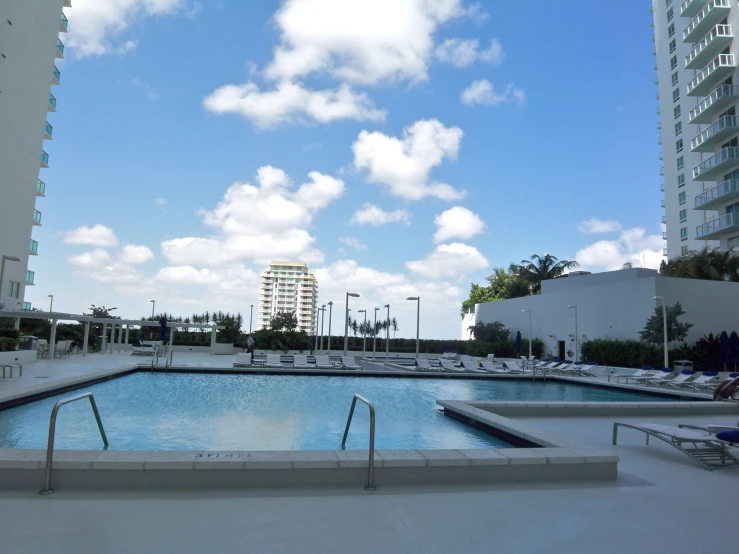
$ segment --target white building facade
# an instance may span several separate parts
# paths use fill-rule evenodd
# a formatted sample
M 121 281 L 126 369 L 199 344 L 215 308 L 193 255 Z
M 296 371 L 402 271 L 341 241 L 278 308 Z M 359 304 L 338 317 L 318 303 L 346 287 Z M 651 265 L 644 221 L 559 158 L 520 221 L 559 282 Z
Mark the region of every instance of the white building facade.
M 40 178 L 40 168 L 49 168 L 49 156 L 43 149 L 44 141 L 53 139 L 53 129 L 47 114 L 56 111 L 56 100 L 50 91 L 51 86 L 60 84 L 61 74 L 55 64 L 56 59 L 64 56 L 64 46 L 58 35 L 67 31 L 67 20 L 62 7 L 71 7 L 70 0 L 35 0 L 31 1 L 0 1 L 0 259 L 4 256 L 21 260 L 6 260 L 3 277 L 0 283 L 0 302 L 8 309 L 31 309 L 30 304 L 23 302 L 26 286 L 34 286 L 35 274 L 29 267 L 29 260 L 43 250 L 32 236 L 33 226 L 41 226 L 41 213 L 37 208 L 37 199 L 45 196 L 46 185 Z
M 271 262 L 268 269 L 261 274 L 261 279 L 257 325 L 257 329 L 266 329 L 270 327 L 270 320 L 279 312 L 294 312 L 298 320 L 298 330 L 310 334 L 314 334 L 316 330 L 316 323 L 318 284 L 316 278 L 309 270 L 306 264 L 301 262 Z
M 666 253 L 670 258 L 708 246 L 723 250 L 739 247 L 739 123 L 736 112 L 739 95 L 737 80 L 737 44 L 732 40 L 739 27 L 739 6 L 731 0 L 653 0 L 652 9 L 654 18 L 656 67 L 658 73 L 660 126 L 663 161 Z

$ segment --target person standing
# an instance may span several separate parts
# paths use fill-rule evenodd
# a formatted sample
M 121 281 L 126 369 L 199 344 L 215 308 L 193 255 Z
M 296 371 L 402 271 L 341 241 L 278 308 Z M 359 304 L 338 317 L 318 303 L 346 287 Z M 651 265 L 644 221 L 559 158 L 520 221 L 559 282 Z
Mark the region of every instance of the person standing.
M 251 353 L 253 359 L 254 353 L 253 348 L 255 343 L 254 339 L 249 335 L 247 336 L 246 345 L 247 343 L 246 353 Z

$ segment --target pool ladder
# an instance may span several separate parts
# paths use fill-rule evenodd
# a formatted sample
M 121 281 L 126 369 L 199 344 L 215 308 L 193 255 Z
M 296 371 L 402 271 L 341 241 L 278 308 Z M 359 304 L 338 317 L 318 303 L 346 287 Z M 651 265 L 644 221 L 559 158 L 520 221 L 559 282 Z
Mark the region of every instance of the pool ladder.
M 173 347 L 168 345 L 164 354 L 165 360 L 165 372 L 171 367 L 173 359 Z M 159 367 L 160 347 L 157 347 L 153 356 L 151 365 L 150 370 L 153 371 L 154 367 Z
M 341 444 L 342 450 L 344 450 L 347 437 L 352 420 L 356 404 L 358 400 L 366 404 L 369 409 L 370 419 L 369 442 L 369 452 L 368 475 L 367 485 L 365 486 L 365 490 L 372 491 L 376 490 L 374 483 L 374 448 L 375 426 L 375 412 L 373 403 L 356 393 L 353 398 L 343 437 Z

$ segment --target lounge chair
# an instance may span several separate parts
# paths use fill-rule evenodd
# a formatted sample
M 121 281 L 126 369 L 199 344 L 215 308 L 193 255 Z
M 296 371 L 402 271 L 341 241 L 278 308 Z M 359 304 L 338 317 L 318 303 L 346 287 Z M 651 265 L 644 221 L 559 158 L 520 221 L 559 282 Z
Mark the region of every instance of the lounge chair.
M 638 384 L 651 385 L 660 385 L 672 380 L 670 376 L 672 375 L 673 371 L 671 368 L 662 368 L 656 375 L 652 376 L 646 376 L 642 378 L 637 379 Z
M 316 355 L 315 358 L 316 363 L 316 367 L 320 369 L 332 369 L 336 366 L 330 361 L 329 355 Z
M 308 355 L 293 355 L 293 367 L 300 369 L 311 369 L 317 366 L 308 362 Z
M 37 346 L 37 358 L 44 358 L 48 357 L 49 349 L 48 341 L 45 339 L 39 339 Z
M 278 354 L 266 354 L 266 367 L 285 367 L 281 361 L 281 356 Z
M 65 340 L 63 341 L 57 341 L 54 350 L 54 358 L 60 358 L 69 357 L 71 348 L 72 341 Z
M 443 358 L 439 358 L 439 361 L 443 369 L 449 371 L 462 372 L 465 370 L 455 366 L 453 362 L 449 359 Z
M 724 440 L 705 431 L 701 431 L 650 423 L 630 424 L 614 422 L 612 444 L 617 445 L 618 427 L 626 427 L 643 432 L 647 435 L 646 442 L 648 446 L 650 437 L 654 437 L 678 449 L 693 459 L 704 468 L 710 471 L 715 467 L 729 467 L 739 465 L 739 460 L 736 449 L 731 448 L 732 443 Z M 684 444 L 691 445 L 685 448 Z
M 488 354 L 487 356 L 487 360 L 491 362 L 494 362 L 495 354 Z
M 655 375 L 656 371 L 652 366 L 644 366 L 639 370 L 635 371 L 635 373 L 627 375 L 617 375 L 616 380 L 617 383 L 621 382 L 621 379 L 625 379 L 625 383 L 627 383 L 632 379 L 636 380 L 642 378 Z
M 689 383 L 691 378 L 695 375 L 695 370 L 682 370 L 678 376 L 671 380 L 666 382 L 666 386 L 679 388 L 686 384 L 686 382 Z
M 17 364 L 3 363 L 0 364 L 0 368 L 2 371 L 2 378 L 5 379 L 6 377 L 6 369 L 9 370 L 9 378 L 13 378 L 13 370 L 18 368 L 19 373 L 19 377 L 22 377 L 22 364 Z
M 356 360 L 354 356 L 341 356 L 342 366 L 343 369 L 350 369 L 354 370 L 361 369 L 361 366 L 357 364 Z
M 552 368 L 551 372 L 556 373 L 563 374 L 567 374 L 567 372 L 575 366 L 575 362 L 572 360 L 566 360 L 559 365 Z
M 502 361 L 503 368 L 508 370 L 509 372 L 514 373 L 519 373 L 519 374 L 524 372 L 522 368 L 518 366 L 515 362 L 511 362 L 505 361 L 503 363 Z
M 434 371 L 434 368 L 430 365 L 430 361 L 428 359 L 424 358 L 418 358 L 415 360 L 417 368 L 422 371 Z
M 502 368 L 497 368 L 493 362 L 489 361 L 482 361 L 481 364 L 482 369 L 490 373 L 499 374 L 521 374 L 520 370 L 516 371 L 512 371 L 504 367 Z
M 476 362 L 468 360 L 462 360 L 462 366 L 465 371 L 477 373 L 488 373 L 486 370 L 480 369 Z
M 593 370 L 598 367 L 598 363 L 593 361 L 583 362 L 580 365 L 577 370 L 580 376 L 595 376 Z
M 233 367 L 247 367 L 252 365 L 252 353 L 236 353 L 236 360 L 233 364 Z
M 132 351 L 131 355 L 136 355 L 153 356 L 156 352 L 156 348 L 153 344 L 143 343 L 139 341 L 134 341 L 132 344 Z
M 685 384 L 684 386 L 692 388 L 695 390 L 712 390 L 719 382 L 718 375 L 718 371 L 704 371 L 700 376 L 693 381 Z

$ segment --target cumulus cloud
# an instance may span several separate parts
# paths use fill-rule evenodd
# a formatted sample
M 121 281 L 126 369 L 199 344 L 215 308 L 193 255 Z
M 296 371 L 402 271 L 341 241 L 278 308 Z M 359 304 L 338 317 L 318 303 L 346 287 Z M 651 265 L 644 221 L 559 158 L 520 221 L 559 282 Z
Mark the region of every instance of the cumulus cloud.
M 662 251 L 664 243 L 660 235 L 647 235 L 645 229 L 638 227 L 622 231 L 618 239 L 609 241 L 605 240 L 599 241 L 580 250 L 576 253 L 575 258 L 583 268 L 592 269 L 612 270 L 621 269 L 626 262 L 631 262 L 636 268 L 644 265 L 648 268 L 658 269 L 662 258 Z
M 508 85 L 502 94 L 495 91 L 493 85 L 485 79 L 475 81 L 461 93 L 461 101 L 463 105 L 471 106 L 475 104 L 493 106 L 515 102 L 520 105 L 524 103 L 526 99 L 525 91 L 512 84 Z
M 175 284 L 190 285 L 207 285 L 221 292 L 226 293 L 241 291 L 241 293 L 252 290 L 259 284 L 259 276 L 255 271 L 246 268 L 240 264 L 233 264 L 216 269 L 206 268 L 196 268 L 192 266 L 170 266 L 161 269 L 156 276 L 157 281 Z
M 365 250 L 369 247 L 360 241 L 360 240 L 354 237 L 346 236 L 348 237 L 343 237 L 339 239 L 341 243 L 357 250 Z
M 436 197 L 445 200 L 456 200 L 462 198 L 467 192 L 458 190 L 445 183 L 428 182 L 431 170 L 442 163 L 445 158 L 454 160 L 457 156 L 463 134 L 459 127 L 446 127 L 436 119 L 417 121 L 403 131 L 402 138 L 391 137 L 380 132 L 361 131 L 352 148 L 354 155 L 354 167 L 358 170 L 366 170 L 368 182 L 385 186 L 394 195 L 410 200 L 419 200 L 428 196 Z
M 133 265 L 124 261 L 124 256 L 122 251 L 118 256 L 114 256 L 105 250 L 99 248 L 92 251 L 83 253 L 79 255 L 67 257 L 67 261 L 78 269 L 74 273 L 79 276 L 103 283 L 119 284 L 132 283 L 145 280 L 141 274 L 137 272 Z
M 105 250 L 101 249 L 95 249 L 95 250 L 78 255 L 69 257 L 67 260 L 71 264 L 81 268 L 90 268 L 97 267 L 109 261 L 111 258 L 110 254 Z
M 106 247 L 118 246 L 118 240 L 114 231 L 110 228 L 101 224 L 97 224 L 91 227 L 82 226 L 74 230 L 63 233 L 63 242 L 66 244 L 95 246 Z
M 464 207 L 456 206 L 439 214 L 434 220 L 437 230 L 433 238 L 435 243 L 443 242 L 453 238 L 465 239 L 469 239 L 476 235 L 484 232 L 486 227 L 484 221 L 476 214 Z
M 167 200 L 164 198 L 159 197 L 161 198 L 155 198 L 155 203 L 158 205 L 163 206 L 167 204 Z
M 474 247 L 462 243 L 440 244 L 432 253 L 422 260 L 406 262 L 406 266 L 412 271 L 425 276 L 430 279 L 450 278 L 462 275 L 488 267 L 488 260 Z
M 578 230 L 586 234 L 597 234 L 617 232 L 621 230 L 622 226 L 619 222 L 612 220 L 599 220 L 596 218 L 592 218 L 582 222 L 578 227 Z
M 458 68 L 466 67 L 478 61 L 484 61 L 497 65 L 501 63 L 503 56 L 503 49 L 501 43 L 496 39 L 492 39 L 489 48 L 480 51 L 480 42 L 476 39 L 469 39 L 465 40 L 456 38 L 451 38 L 446 40 L 438 46 L 435 51 L 435 56 L 439 61 L 453 65 Z
M 241 85 L 224 85 L 203 100 L 204 107 L 212 113 L 223 114 L 231 113 L 240 115 L 254 122 L 257 127 L 268 128 L 281 124 L 295 121 L 325 123 L 344 119 L 381 121 L 385 119 L 386 111 L 374 109 L 372 103 L 364 93 L 355 93 L 346 83 L 333 90 L 308 90 L 300 83 L 281 81 L 271 90 L 260 90 L 259 86 L 251 82 Z
M 154 259 L 154 253 L 146 246 L 127 245 L 123 247 L 121 254 L 121 261 L 124 263 L 134 265 L 141 264 Z
M 410 214 L 405 210 L 396 210 L 391 212 L 385 211 L 378 206 L 366 202 L 362 207 L 354 213 L 351 219 L 351 224 L 369 225 L 378 226 L 397 222 L 399 223 L 410 224 Z

